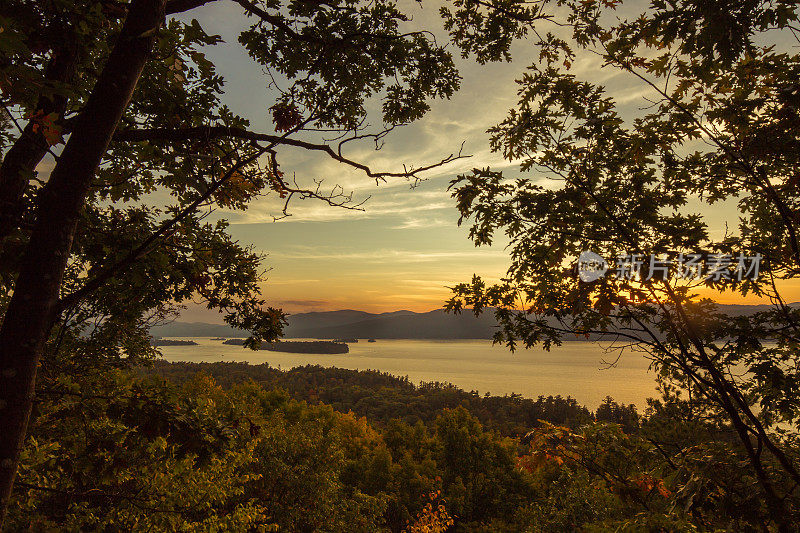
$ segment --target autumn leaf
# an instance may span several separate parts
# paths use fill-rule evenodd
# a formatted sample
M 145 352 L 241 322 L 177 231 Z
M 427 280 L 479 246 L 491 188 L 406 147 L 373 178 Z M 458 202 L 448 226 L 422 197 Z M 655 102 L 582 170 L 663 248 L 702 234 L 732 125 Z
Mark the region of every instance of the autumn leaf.
M 45 114 L 41 109 L 28 117 L 32 124 L 32 128 L 33 132 L 42 134 L 49 146 L 53 146 L 63 142 L 62 132 L 62 128 L 54 123 L 57 117 L 55 113 Z
M 292 103 L 278 103 L 269 108 L 272 112 L 276 131 L 281 132 L 288 131 L 296 127 L 302 123 L 302 117 L 296 105 Z

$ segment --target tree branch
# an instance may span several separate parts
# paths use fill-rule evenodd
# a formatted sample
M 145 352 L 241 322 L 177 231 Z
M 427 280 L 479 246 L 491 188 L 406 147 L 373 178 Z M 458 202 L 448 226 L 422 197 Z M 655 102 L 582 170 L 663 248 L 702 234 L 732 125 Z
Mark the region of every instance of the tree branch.
M 340 154 L 329 145 L 316 143 L 270 134 L 254 132 L 240 128 L 232 128 L 224 126 L 208 126 L 177 129 L 160 128 L 146 129 L 131 129 L 117 132 L 114 137 L 115 142 L 170 141 L 175 142 L 193 140 L 207 140 L 221 138 L 236 138 L 259 142 L 268 142 L 274 145 L 284 145 L 298 147 L 310 150 L 323 152 L 336 161 L 361 170 L 368 176 L 377 180 L 393 177 L 416 178 L 421 173 L 443 165 L 456 160 L 470 157 L 462 154 L 463 145 L 457 154 L 453 153 L 438 162 L 415 169 L 406 167 L 402 172 L 375 172 L 366 165 L 352 160 Z
M 235 173 L 243 167 L 251 163 L 265 153 L 268 149 L 262 148 L 253 155 L 242 160 L 228 170 L 225 175 L 213 183 L 200 197 L 180 211 L 176 216 L 163 223 L 158 230 L 151 234 L 148 238 L 121 260 L 107 268 L 95 277 L 85 283 L 81 288 L 59 300 L 55 310 L 57 315 L 76 304 L 82 299 L 99 288 L 107 281 L 148 253 L 150 246 L 169 231 L 172 227 L 192 212 L 215 192 Z
M 416 31 L 399 34 L 390 34 L 363 32 L 348 33 L 337 37 L 330 35 L 312 35 L 299 33 L 281 16 L 270 14 L 250 0 L 232 0 L 243 8 L 247 14 L 255 16 L 274 27 L 283 31 L 293 39 L 303 42 L 327 45 L 352 45 L 352 39 L 360 37 L 395 40 L 415 35 L 428 35 L 435 42 L 435 35 L 428 31 Z M 329 5 L 324 2 L 314 2 L 318 5 Z M 192 0 L 172 0 L 187 2 Z
M 165 15 L 169 15 L 176 14 L 191 10 L 217 0 L 168 0 L 165 7 Z

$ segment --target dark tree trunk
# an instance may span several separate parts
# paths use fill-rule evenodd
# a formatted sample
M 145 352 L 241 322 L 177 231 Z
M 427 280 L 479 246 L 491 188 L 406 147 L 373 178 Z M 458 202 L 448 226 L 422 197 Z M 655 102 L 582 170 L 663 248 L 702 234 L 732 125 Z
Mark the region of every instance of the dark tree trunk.
M 18 225 L 22 212 L 21 201 L 26 187 L 36 167 L 45 155 L 49 147 L 47 140 L 41 131 L 34 131 L 35 121 L 29 121 L 21 135 L 7 153 L 0 165 L 0 249 L 4 240 Z M 71 38 L 67 38 L 55 52 L 44 74 L 49 82 L 68 83 L 73 79 L 78 59 L 78 50 Z M 53 96 L 43 96 L 39 98 L 36 109 L 45 115 L 54 113 L 60 118 L 65 111 L 68 101 L 67 97 L 61 93 Z
M 106 64 L 40 197 L 36 223 L 23 258 L 13 295 L 0 328 L 0 453 L 0 517 L 4 516 L 12 490 L 19 454 L 25 438 L 34 394 L 36 371 L 42 351 L 55 318 L 59 292 L 77 224 L 83 208 L 91 180 L 135 88 L 164 17 L 164 0 L 134 0 L 123 28 Z

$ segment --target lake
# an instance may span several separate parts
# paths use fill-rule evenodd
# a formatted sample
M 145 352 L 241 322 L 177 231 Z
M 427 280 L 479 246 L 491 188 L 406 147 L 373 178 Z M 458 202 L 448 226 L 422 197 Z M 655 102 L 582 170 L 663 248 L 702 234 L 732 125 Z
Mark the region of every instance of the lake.
M 607 395 L 619 402 L 636 404 L 643 411 L 646 398 L 656 396 L 654 373 L 648 371 L 649 362 L 640 352 L 625 351 L 614 366 L 608 367 L 608 363 L 615 360 L 620 352 L 607 350 L 608 344 L 578 341 L 566 342 L 548 352 L 541 349 L 519 350 L 513 354 L 504 347 L 493 346 L 489 340 L 378 340 L 374 343 L 363 341 L 351 344 L 349 354 L 299 354 L 265 351 L 252 351 L 206 338 L 192 338 L 198 346 L 163 346 L 159 348 L 167 361 L 207 362 L 224 361 L 244 361 L 254 364 L 268 363 L 274 367 L 285 369 L 310 364 L 360 370 L 371 369 L 408 377 L 414 382 L 431 381 L 449 382 L 461 388 L 496 395 L 515 393 L 534 398 L 540 395 L 568 395 L 594 410 Z

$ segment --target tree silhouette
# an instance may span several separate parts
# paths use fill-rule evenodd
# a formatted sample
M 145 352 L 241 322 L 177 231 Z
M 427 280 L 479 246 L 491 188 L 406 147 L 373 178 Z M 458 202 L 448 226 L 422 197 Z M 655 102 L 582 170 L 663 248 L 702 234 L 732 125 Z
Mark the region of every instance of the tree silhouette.
M 378 181 L 390 178 L 417 179 L 419 173 L 460 156 L 455 154 L 431 165 L 408 165 L 399 171 L 379 171 L 348 157 L 344 149 L 361 139 L 381 141 L 391 129 L 419 118 L 428 110 L 428 99 L 450 97 L 460 80 L 448 52 L 426 32 L 402 30 L 409 18 L 390 2 L 235 1 L 235 7 L 250 23 L 238 38 L 254 65 L 285 81 L 271 109 L 275 131 L 257 132 L 224 104 L 223 81 L 202 49 L 222 41 L 184 15 L 214 0 L 49 0 L 45 1 L 11 0 L 0 7 L 0 80 L 4 109 L 1 138 L 5 152 L 0 172 L 0 242 L 2 246 L 3 320 L 0 330 L 0 503 L 6 508 L 29 419 L 37 371 L 46 350 L 52 360 L 67 341 L 86 346 L 87 334 L 98 350 L 71 350 L 71 364 L 80 364 L 80 353 L 120 360 L 130 354 L 141 354 L 148 318 L 159 319 L 193 296 L 226 313 L 227 322 L 253 331 L 252 343 L 274 339 L 281 331 L 283 314 L 267 306 L 259 292 L 260 257 L 230 239 L 223 223 L 205 223 L 201 208 L 244 209 L 253 197 L 275 193 L 288 204 L 294 198 L 315 198 L 337 207 L 357 208 L 351 197 L 338 187 L 325 191 L 319 181 L 289 180 L 279 164 L 279 150 L 288 147 L 317 151 Z M 367 130 L 367 101 L 380 97 L 382 129 Z M 36 177 L 36 167 L 49 152 L 57 162 L 46 180 Z M 153 198 L 156 192 L 168 193 L 170 203 L 160 206 Z M 322 133 L 337 140 L 323 142 Z
M 786 2 L 652 2 L 648 7 L 628 6 L 616 1 L 566 1 L 560 18 L 546 15 L 547 2 L 459 0 L 446 14 L 455 41 L 480 59 L 505 55 L 513 39 L 527 35 L 540 52 L 540 61 L 527 69 L 519 78 L 519 102 L 503 122 L 490 130 L 492 149 L 534 177 L 513 178 L 493 169 L 477 169 L 452 181 L 453 196 L 476 245 L 490 244 L 501 233 L 510 241 L 512 262 L 506 279 L 490 287 L 477 277 L 456 287 L 450 310 L 494 308 L 502 327 L 495 339 L 511 346 L 551 345 L 578 335 L 609 340 L 618 348 L 642 351 L 651 359 L 671 403 L 687 402 L 691 416 L 711 420 L 736 435 L 742 460 L 754 473 L 776 526 L 788 531 L 795 511 L 800 469 L 795 445 L 800 408 L 798 361 L 798 310 L 782 296 L 800 271 L 797 232 L 798 107 L 800 57 L 791 49 L 798 32 L 796 5 Z M 593 58 L 599 66 L 639 83 L 646 107 L 622 113 L 618 99 L 600 84 L 574 74 L 574 62 Z M 710 300 L 698 297 L 697 288 L 759 296 L 773 303 L 755 313 L 727 315 Z M 586 283 L 575 274 L 574 263 L 587 250 L 611 262 L 608 274 Z M 717 204 L 726 224 L 722 237 L 709 230 L 709 210 L 697 206 Z

